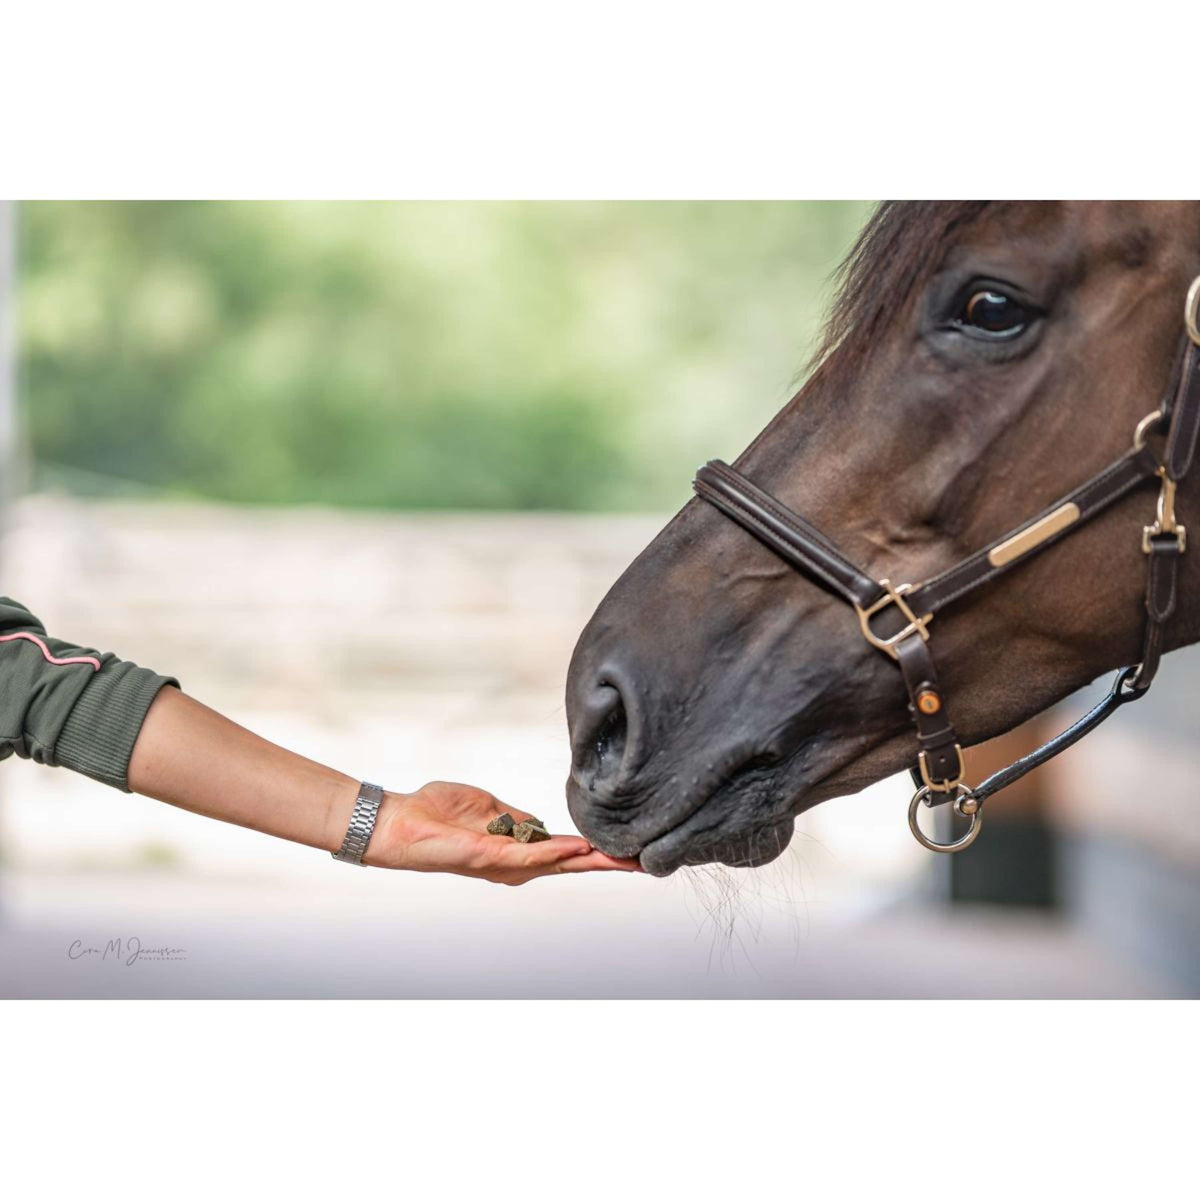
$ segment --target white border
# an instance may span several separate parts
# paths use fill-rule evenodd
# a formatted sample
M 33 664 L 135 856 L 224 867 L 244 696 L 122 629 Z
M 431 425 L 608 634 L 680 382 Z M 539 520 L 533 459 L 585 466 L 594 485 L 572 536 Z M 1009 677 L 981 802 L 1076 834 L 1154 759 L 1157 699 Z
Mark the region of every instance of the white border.
M 744 0 L 736 6 L 614 0 L 604 5 L 521 0 L 502 5 L 452 0 L 419 8 L 345 0 L 335 8 L 224 0 L 194 7 L 114 0 L 105 5 L 10 6 L 0 18 L 0 109 L 6 116 L 0 195 L 15 197 L 369 197 L 742 198 L 1188 196 L 1196 191 L 1196 15 L 1189 7 L 1152 0 L 1110 13 L 1024 0 L 972 6 L 946 2 L 804 6 Z
M 378 1191 L 415 1196 L 584 1197 L 680 1195 L 969 1196 L 974 1200 L 1021 1195 L 1180 1195 L 1190 1184 L 1197 1049 L 1194 1005 L 1185 1003 L 809 1002 L 289 1002 L 38 1004 L 4 1004 L 5 1083 L 0 1114 L 9 1195 L 57 1197 L 113 1190 L 122 1195 L 324 1196 Z

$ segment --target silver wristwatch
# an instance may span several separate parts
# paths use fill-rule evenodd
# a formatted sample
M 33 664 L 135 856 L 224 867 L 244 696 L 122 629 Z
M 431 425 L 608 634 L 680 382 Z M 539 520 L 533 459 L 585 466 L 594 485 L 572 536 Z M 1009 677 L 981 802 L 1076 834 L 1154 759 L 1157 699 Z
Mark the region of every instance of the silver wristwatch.
M 373 831 L 380 806 L 384 797 L 384 788 L 372 783 L 362 782 L 340 851 L 332 852 L 332 857 L 341 861 L 364 866 L 362 859 Z

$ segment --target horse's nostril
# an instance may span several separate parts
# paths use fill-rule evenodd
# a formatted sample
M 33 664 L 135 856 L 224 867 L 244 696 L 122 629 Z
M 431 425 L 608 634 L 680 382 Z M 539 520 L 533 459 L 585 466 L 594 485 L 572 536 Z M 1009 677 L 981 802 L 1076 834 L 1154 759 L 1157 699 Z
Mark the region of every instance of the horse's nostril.
M 616 704 L 605 719 L 596 737 L 595 749 L 599 770 L 603 771 L 606 763 L 620 760 L 624 747 L 626 727 L 625 711 L 618 692 Z
M 592 701 L 593 733 L 585 744 L 579 747 L 579 775 L 590 791 L 594 791 L 599 784 L 612 780 L 619 770 L 624 755 L 628 725 L 626 710 L 620 691 L 614 686 L 606 684 L 598 687 Z

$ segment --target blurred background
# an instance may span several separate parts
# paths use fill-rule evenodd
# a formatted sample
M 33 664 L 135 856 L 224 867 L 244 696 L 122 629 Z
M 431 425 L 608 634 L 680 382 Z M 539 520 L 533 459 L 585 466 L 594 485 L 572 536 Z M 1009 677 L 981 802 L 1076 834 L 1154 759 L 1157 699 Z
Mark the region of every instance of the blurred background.
M 175 674 L 195 696 L 294 750 L 402 791 L 436 777 L 469 780 L 569 830 L 563 788 L 569 762 L 562 691 L 576 635 L 611 583 L 689 495 L 693 468 L 710 456 L 734 457 L 802 382 L 836 266 L 871 207 L 864 203 L 402 203 L 34 203 L 0 206 L 0 591 L 28 605 L 53 632 Z M 803 815 L 788 854 L 757 872 L 697 868 L 663 880 L 602 874 L 505 889 L 457 878 L 349 870 L 321 854 L 19 761 L 0 767 L 0 995 L 11 997 L 725 997 L 1112 997 L 1200 995 L 1200 824 L 1196 824 L 1200 653 L 1172 654 L 1150 696 L 991 808 L 983 838 L 962 856 L 931 856 L 906 828 L 907 780 L 898 778 Z M 1095 698 L 1094 688 L 974 756 L 978 773 L 1064 724 Z M 173 953 L 126 965 L 130 943 Z M 122 938 L 125 953 L 72 957 Z

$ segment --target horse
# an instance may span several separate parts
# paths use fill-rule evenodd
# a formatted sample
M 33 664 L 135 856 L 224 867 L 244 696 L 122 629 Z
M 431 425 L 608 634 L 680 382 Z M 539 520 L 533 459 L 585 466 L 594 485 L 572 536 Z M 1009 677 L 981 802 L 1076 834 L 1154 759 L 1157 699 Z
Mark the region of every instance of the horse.
M 702 468 L 694 496 L 615 582 L 580 635 L 567 675 L 567 712 L 572 758 L 566 798 L 574 822 L 596 847 L 661 877 L 692 863 L 756 867 L 784 852 L 797 814 L 911 767 L 915 721 L 926 804 L 950 800 L 976 823 L 980 802 L 961 774 L 961 749 L 1009 731 L 1109 670 L 1125 667 L 1097 720 L 1147 687 L 1160 653 L 1200 640 L 1200 560 L 1185 551 L 1186 516 L 1200 509 L 1198 477 L 1169 469 L 1173 455 L 1190 466 L 1200 405 L 1200 202 L 884 202 L 873 212 L 839 271 L 837 294 L 807 381 L 733 464 Z M 969 564 L 988 586 L 939 593 L 936 623 L 928 594 Z M 1090 724 L 1010 771 L 1021 773 L 1088 731 Z M 933 580 L 915 591 L 888 580 Z

